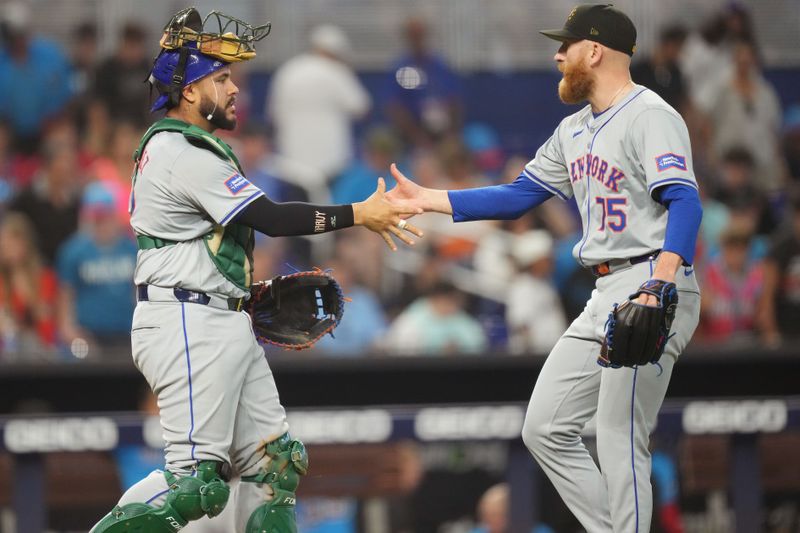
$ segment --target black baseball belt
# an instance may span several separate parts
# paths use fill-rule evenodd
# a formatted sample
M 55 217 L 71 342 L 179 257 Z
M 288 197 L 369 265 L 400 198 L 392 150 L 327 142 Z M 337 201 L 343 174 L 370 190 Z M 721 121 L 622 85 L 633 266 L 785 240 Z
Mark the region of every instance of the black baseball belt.
M 650 260 L 654 260 L 660 254 L 661 250 L 655 250 L 642 255 L 624 259 L 614 259 L 603 262 L 593 266 L 591 268 L 592 273 L 597 277 L 603 277 L 608 275 L 623 268 L 629 267 Z

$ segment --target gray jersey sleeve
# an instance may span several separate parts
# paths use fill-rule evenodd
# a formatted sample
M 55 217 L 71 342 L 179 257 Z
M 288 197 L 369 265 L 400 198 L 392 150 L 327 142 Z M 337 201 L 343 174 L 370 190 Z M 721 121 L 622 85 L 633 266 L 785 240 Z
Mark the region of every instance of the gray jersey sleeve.
M 573 194 L 570 178 L 562 148 L 560 133 L 562 128 L 563 121 L 552 135 L 538 150 L 535 156 L 526 166 L 522 173 L 527 177 L 563 200 L 568 200 Z
M 208 150 L 197 150 L 187 149 L 177 159 L 172 169 L 173 181 L 179 195 L 187 199 L 189 203 L 208 214 L 216 223 L 224 226 L 253 201 L 264 194 L 260 189 L 248 181 L 231 162 L 222 159 Z
M 698 188 L 693 169 L 690 141 L 687 127 L 678 114 L 671 109 L 659 108 L 648 108 L 636 117 L 629 132 L 632 145 L 642 165 L 647 184 L 647 189 L 651 196 L 659 187 L 669 184 L 680 184 Z

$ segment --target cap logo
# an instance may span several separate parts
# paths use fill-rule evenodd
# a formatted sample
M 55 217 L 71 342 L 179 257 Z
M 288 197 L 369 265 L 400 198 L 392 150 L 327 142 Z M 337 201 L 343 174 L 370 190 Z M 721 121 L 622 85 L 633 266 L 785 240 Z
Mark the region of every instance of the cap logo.
M 575 6 L 568 16 L 567 21 L 568 22 L 572 21 L 572 20 L 574 17 L 577 10 L 577 6 L 576 8 Z
M 593 27 L 591 28 L 590 29 L 590 35 L 594 36 L 598 36 L 600 33 L 598 30 Z

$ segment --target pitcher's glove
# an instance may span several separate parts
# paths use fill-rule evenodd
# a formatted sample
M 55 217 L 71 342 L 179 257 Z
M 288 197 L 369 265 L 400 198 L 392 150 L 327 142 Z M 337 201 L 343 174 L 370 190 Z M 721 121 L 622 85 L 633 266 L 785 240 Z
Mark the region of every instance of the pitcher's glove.
M 327 333 L 331 333 L 341 320 L 343 313 L 345 300 L 340 286 L 328 272 L 317 269 L 284 276 L 278 276 L 269 281 L 255 282 L 251 288 L 251 297 L 245 305 L 245 310 L 251 315 L 254 333 L 259 341 L 274 344 L 288 349 L 301 350 L 310 347 Z
M 615 304 L 606 323 L 606 332 L 597 364 L 605 367 L 618 368 L 623 366 L 632 367 L 658 362 L 666 345 L 678 302 L 678 293 L 674 283 L 652 279 L 642 284 L 636 293 L 632 294 L 628 300 L 619 305 Z M 655 296 L 658 302 L 656 306 L 645 306 L 634 301 L 640 294 L 649 294 Z

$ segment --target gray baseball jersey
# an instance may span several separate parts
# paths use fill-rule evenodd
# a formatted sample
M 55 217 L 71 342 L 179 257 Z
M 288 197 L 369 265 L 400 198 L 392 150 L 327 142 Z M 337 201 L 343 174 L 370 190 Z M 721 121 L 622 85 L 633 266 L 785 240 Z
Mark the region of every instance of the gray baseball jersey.
M 175 246 L 139 251 L 134 280 L 136 284 L 148 284 L 164 287 L 176 287 L 229 297 L 241 297 L 247 294 L 227 280 L 218 270 L 210 258 L 202 238 L 217 225 L 226 225 L 249 204 L 264 193 L 242 176 L 234 165 L 207 149 L 194 146 L 179 132 L 162 132 L 152 136 L 141 157 L 130 202 L 131 225 L 136 233 L 178 242 Z
M 239 297 L 244 294 L 218 271 L 207 251 L 203 237 L 216 227 L 226 225 L 263 192 L 245 179 L 234 165 L 212 151 L 194 146 L 179 132 L 160 132 L 151 137 L 140 158 L 130 202 L 131 225 L 137 233 L 178 243 L 157 249 L 140 250 L 134 276 L 136 284 L 147 284 L 147 300 L 138 302 L 133 319 L 131 339 L 133 361 L 157 396 L 164 439 L 166 469 L 186 476 L 198 461 L 217 461 L 230 463 L 241 476 L 255 475 L 263 462 L 263 443 L 273 441 L 288 431 L 288 424 L 270 368 L 255 337 L 249 314 L 198 303 L 179 301 L 171 288 L 177 287 L 220 296 Z M 169 490 L 163 473 L 157 470 L 126 491 L 119 505 L 143 501 L 157 508 L 164 504 Z M 236 531 L 244 531 L 249 516 L 264 500 L 263 487 L 253 483 L 243 483 L 228 505 L 234 508 Z M 184 531 L 199 531 L 202 526 L 191 522 Z
M 565 118 L 522 172 L 529 178 L 565 201 L 574 195 L 579 208 L 583 224 L 583 237 L 573 250 L 573 255 L 585 267 L 613 259 L 622 259 L 644 255 L 663 246 L 667 217 L 666 208 L 651 199 L 652 192 L 661 186 L 674 183 L 697 187 L 692 165 L 690 142 L 687 128 L 679 114 L 655 93 L 640 85 L 636 85 L 623 100 L 605 112 L 595 115 L 589 106 Z
M 654 273 L 655 259 L 635 263 L 615 262 L 619 267 L 599 279 L 583 313 L 573 322 L 549 354 L 532 393 L 523 431 L 524 441 L 565 502 L 589 533 L 649 531 L 653 506 L 650 473 L 649 438 L 668 386 L 674 363 L 691 338 L 699 319 L 700 295 L 693 268 L 684 266 L 675 277 L 680 300 L 665 351 L 658 364 L 616 369 L 599 367 L 597 359 L 605 334 L 606 320 L 613 305 L 621 303 Z M 674 183 L 696 187 L 687 130 L 681 117 L 653 92 L 637 84 L 619 103 L 597 116 L 587 107 L 563 120 L 526 168 L 523 174 L 565 201 L 574 194 L 583 220 L 583 237 L 574 249 L 575 258 L 585 266 L 642 256 L 663 247 L 668 213 L 651 195 L 660 186 Z M 599 469 L 581 439 L 585 424 L 595 417 Z

